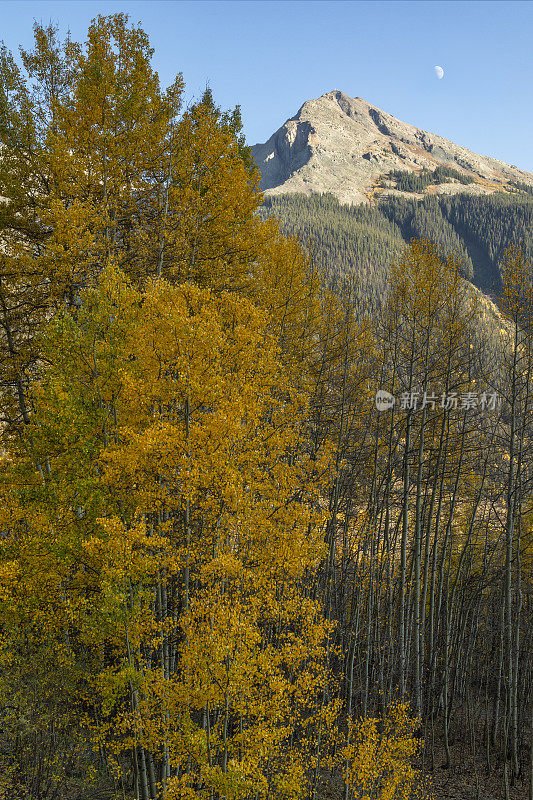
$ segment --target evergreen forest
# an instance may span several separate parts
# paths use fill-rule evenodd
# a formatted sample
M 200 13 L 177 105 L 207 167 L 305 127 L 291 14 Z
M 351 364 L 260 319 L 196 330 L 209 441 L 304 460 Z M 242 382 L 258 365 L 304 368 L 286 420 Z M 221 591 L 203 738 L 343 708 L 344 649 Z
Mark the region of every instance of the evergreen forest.
M 358 300 L 370 310 L 380 310 L 387 291 L 389 266 L 412 238 L 429 238 L 448 252 L 454 252 L 460 256 L 463 274 L 482 291 L 496 300 L 502 288 L 500 269 L 505 248 L 520 243 L 527 258 L 533 258 L 533 201 L 524 188 L 517 185 L 518 194 L 498 193 L 486 196 L 459 194 L 451 196 L 430 195 L 421 200 L 395 196 L 385 197 L 373 205 L 343 206 L 332 194 L 312 195 L 291 194 L 266 197 L 259 212 L 266 217 L 273 216 L 278 220 L 284 232 L 299 239 L 313 254 L 315 262 L 326 275 L 330 285 L 339 286 L 356 278 Z M 399 171 L 402 177 L 410 174 Z

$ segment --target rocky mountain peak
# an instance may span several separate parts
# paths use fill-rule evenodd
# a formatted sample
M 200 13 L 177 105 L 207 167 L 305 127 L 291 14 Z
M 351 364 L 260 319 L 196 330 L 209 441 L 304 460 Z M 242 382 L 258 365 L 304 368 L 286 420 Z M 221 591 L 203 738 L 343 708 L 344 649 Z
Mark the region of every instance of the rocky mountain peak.
M 449 168 L 458 174 L 459 180 L 449 177 L 440 184 L 431 184 L 425 191 L 435 194 L 462 192 L 481 194 L 505 191 L 517 181 L 533 185 L 533 175 L 496 159 L 478 155 L 444 138 L 403 122 L 359 97 L 352 98 L 340 90 L 332 90 L 318 98 L 304 102 L 295 116 L 286 121 L 266 142 L 252 147 L 252 152 L 262 175 L 261 189 L 267 194 L 275 194 L 301 192 L 306 194 L 331 192 L 343 203 L 367 203 L 382 195 L 400 193 L 389 174 L 399 170 L 413 174 L 433 171 L 440 166 Z

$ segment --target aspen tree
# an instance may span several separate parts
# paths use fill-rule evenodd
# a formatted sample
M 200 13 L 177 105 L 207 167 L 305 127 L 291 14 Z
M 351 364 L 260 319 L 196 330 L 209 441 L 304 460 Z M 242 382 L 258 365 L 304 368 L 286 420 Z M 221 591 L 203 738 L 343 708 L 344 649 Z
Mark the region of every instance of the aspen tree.
M 374 728 L 345 740 L 346 719 L 330 673 L 341 665 L 333 640 L 334 618 L 349 624 L 335 634 L 350 647 L 347 709 L 354 715 L 358 672 L 365 711 L 372 707 L 372 682 L 381 648 L 380 618 L 382 581 L 393 592 L 397 534 L 380 541 L 381 432 L 366 427 L 374 344 L 368 325 L 323 288 L 309 255 L 258 214 L 258 176 L 241 136 L 239 110 L 223 113 L 208 92 L 182 113 L 180 77 L 163 93 L 150 62 L 152 53 L 146 34 L 120 14 L 93 20 L 86 43 L 58 42 L 55 28 L 36 25 L 36 49 L 22 55 L 28 81 L 4 52 L 2 64 L 2 171 L 7 200 L 0 211 L 4 246 L 0 287 L 2 374 L 14 436 L 3 438 L 1 527 L 2 699 L 12 687 L 32 719 L 43 717 L 44 755 L 28 733 L 24 715 L 16 720 L 4 701 L 1 712 L 17 735 L 10 772 L 22 761 L 24 791 L 58 793 L 74 765 L 87 784 L 96 766 L 88 748 L 97 748 L 103 778 L 145 800 L 178 797 L 300 797 L 315 793 L 324 769 L 353 765 L 355 741 L 373 750 Z M 394 766 L 386 735 L 381 763 L 406 777 L 387 785 L 387 796 L 406 791 L 411 746 L 402 747 Z M 410 670 L 409 630 L 420 632 L 419 610 L 411 614 L 402 592 L 405 676 Z M 401 447 L 401 425 L 385 445 L 396 460 Z M 46 671 L 46 696 L 36 704 L 31 692 Z M 57 729 L 64 745 L 60 755 L 49 753 Z M 390 699 L 399 668 L 392 664 L 387 679 Z M 404 584 L 422 572 L 405 562 Z M 388 493 L 394 490 L 394 471 L 389 463 L 385 473 Z M 419 501 L 417 544 L 420 562 L 422 505 Z M 399 598 L 390 595 L 389 623 Z M 345 577 L 355 574 L 359 582 L 348 588 Z M 30 774 L 31 752 L 40 774 Z M 381 771 L 372 790 L 380 792 Z M 63 687 L 55 698 L 53 680 Z
M 305 600 L 297 586 L 321 556 L 320 514 L 311 507 L 319 463 L 300 453 L 300 420 L 305 417 L 305 396 L 289 388 L 263 313 L 247 301 L 224 296 L 219 299 L 193 286 L 172 287 L 161 280 L 142 295 L 123 282 L 120 274 L 108 272 L 96 293 L 86 295 L 76 322 L 65 314 L 53 325 L 48 352 L 52 363 L 40 390 L 32 436 L 33 447 L 50 458 L 51 472 L 47 496 L 34 498 L 45 516 L 75 519 L 78 502 L 84 509 L 80 525 L 59 535 L 50 569 L 69 577 L 66 598 L 56 594 L 55 601 L 71 609 L 75 633 L 91 651 L 105 645 L 114 655 L 115 666 L 89 677 L 109 711 L 116 707 L 127 750 L 134 746 L 143 764 L 153 762 L 156 779 L 140 777 L 151 797 L 164 756 L 162 779 L 169 794 L 208 783 L 216 793 L 241 792 L 239 781 L 257 788 L 282 779 L 286 736 L 326 680 L 320 665 L 327 632 L 317 604 Z M 191 749 L 209 720 L 211 763 L 205 762 L 200 750 L 191 763 Z M 43 545 L 44 526 L 29 534 L 28 555 Z M 156 617 L 151 619 L 153 589 L 167 594 L 166 611 L 160 596 Z M 183 426 L 183 398 L 187 395 L 191 410 L 188 431 Z M 189 503 L 190 544 L 183 526 L 183 513 Z M 302 710 L 294 717 L 286 717 L 292 703 Z M 133 700 L 130 711 L 123 705 L 131 694 Z M 92 346 L 91 364 L 85 357 Z M 159 713 L 164 698 L 166 713 Z
M 528 450 L 531 445 L 527 421 L 531 415 L 533 362 L 533 294 L 531 266 L 527 261 L 521 247 L 511 246 L 505 251 L 502 266 L 503 290 L 500 302 L 501 309 L 512 324 L 510 339 L 505 349 L 504 372 L 505 399 L 508 405 L 508 419 L 505 448 L 507 452 L 508 468 L 506 479 L 505 562 L 503 588 L 503 668 L 505 692 L 504 744 L 505 752 L 505 788 L 508 795 L 508 761 L 511 761 L 511 784 L 515 782 L 520 772 L 518 756 L 518 732 L 519 726 L 518 683 L 522 597 L 522 575 L 521 558 L 524 521 L 524 473 L 528 468 Z

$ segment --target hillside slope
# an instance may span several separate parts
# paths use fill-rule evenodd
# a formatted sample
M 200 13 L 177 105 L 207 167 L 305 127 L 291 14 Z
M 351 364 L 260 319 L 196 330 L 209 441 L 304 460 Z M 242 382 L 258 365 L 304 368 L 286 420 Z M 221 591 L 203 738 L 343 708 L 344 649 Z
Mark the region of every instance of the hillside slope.
M 390 197 L 372 206 L 341 204 L 332 193 L 318 195 L 291 194 L 266 197 L 261 211 L 262 215 L 277 217 L 283 231 L 300 239 L 312 252 L 315 263 L 325 274 L 329 285 L 341 286 L 355 277 L 357 285 L 355 300 L 374 310 L 380 309 L 387 287 L 389 267 L 412 237 L 430 238 L 446 251 L 458 253 L 463 260 L 464 275 L 480 290 L 494 299 L 501 290 L 500 263 L 504 249 L 511 243 L 523 243 L 527 256 L 533 259 L 533 196 L 511 197 L 499 193 L 489 197 L 478 197 L 461 194 L 450 197 L 426 197 L 422 200 Z

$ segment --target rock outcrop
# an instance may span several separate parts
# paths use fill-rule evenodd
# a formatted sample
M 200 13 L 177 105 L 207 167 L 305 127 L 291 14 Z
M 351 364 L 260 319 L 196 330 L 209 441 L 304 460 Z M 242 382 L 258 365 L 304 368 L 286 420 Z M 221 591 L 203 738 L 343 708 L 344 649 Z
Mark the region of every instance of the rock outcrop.
M 396 170 L 418 173 L 425 169 L 433 170 L 440 165 L 450 167 L 470 178 L 473 182 L 465 185 L 446 182 L 430 189 L 435 193 L 459 190 L 478 194 L 498 191 L 517 181 L 533 185 L 533 175 L 496 159 L 478 155 L 450 141 L 407 124 L 358 97 L 351 98 L 341 91 L 331 91 L 319 98 L 305 102 L 296 115 L 290 119 L 264 143 L 253 146 L 251 150 L 262 175 L 261 189 L 267 194 L 275 194 L 301 192 L 306 194 L 332 192 L 341 202 L 349 204 L 367 202 L 384 192 L 395 193 L 394 187 L 386 187 L 383 180 L 387 173 Z

